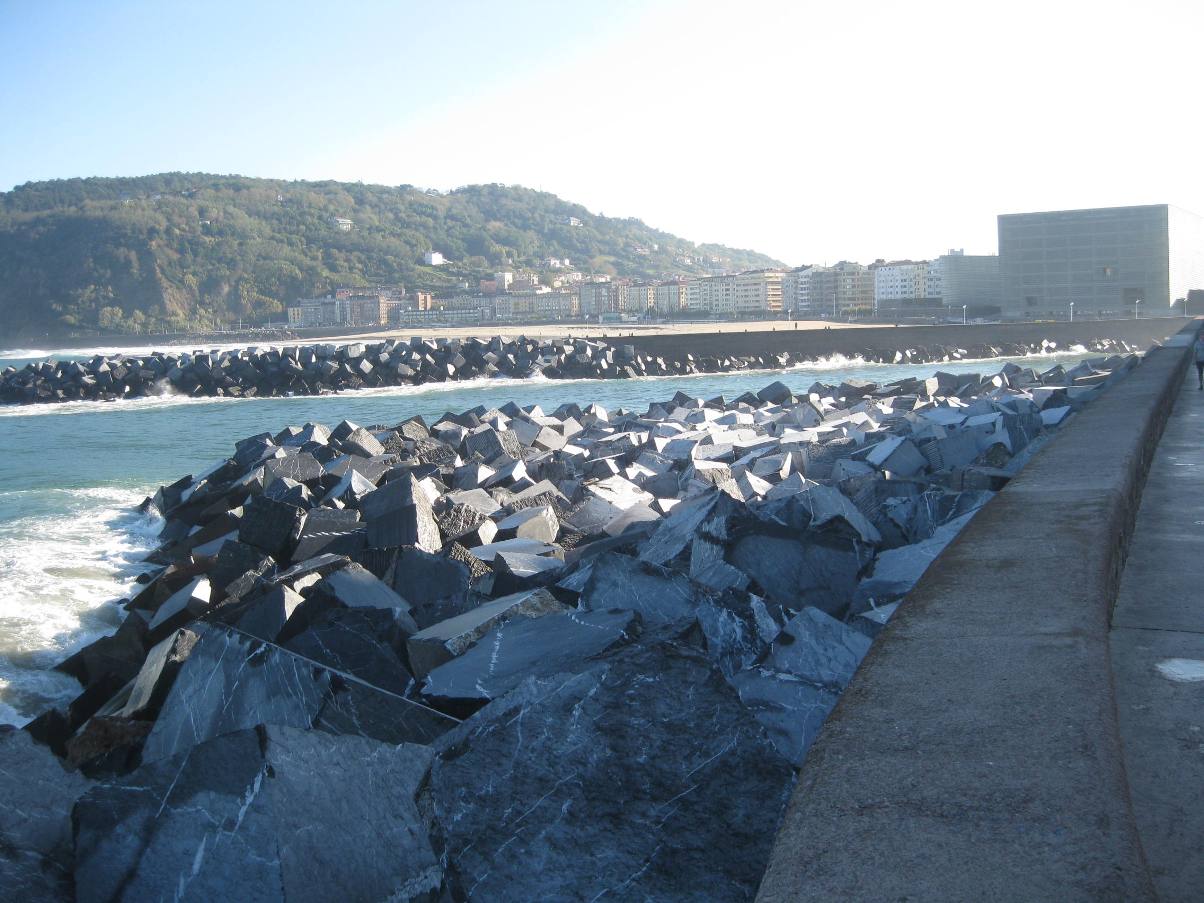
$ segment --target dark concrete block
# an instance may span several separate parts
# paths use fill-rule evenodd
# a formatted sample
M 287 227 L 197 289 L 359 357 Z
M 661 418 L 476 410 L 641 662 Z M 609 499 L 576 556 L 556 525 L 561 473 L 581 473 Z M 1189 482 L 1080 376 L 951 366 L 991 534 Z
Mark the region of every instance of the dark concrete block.
M 568 612 L 512 621 L 483 637 L 466 652 L 431 671 L 424 682 L 422 694 L 442 705 L 450 704 L 475 708 L 510 691 L 528 677 L 542 678 L 563 672 L 572 673 L 581 669 L 587 660 L 635 639 L 641 633 L 641 622 L 634 610 Z
M 391 548 L 406 545 L 413 545 L 430 552 L 438 551 L 442 543 L 439 529 L 432 510 L 430 500 L 414 478 L 408 475 L 384 485 L 361 499 L 361 510 L 368 525 L 368 542 L 375 548 Z
M 274 643 L 304 601 L 303 597 L 286 586 L 277 586 L 257 598 L 246 600 L 246 608 L 234 624 L 239 630 L 252 636 Z
M 404 648 L 405 635 L 391 611 L 369 608 L 332 608 L 317 615 L 304 631 L 282 642 L 282 648 L 338 671 L 353 675 L 367 684 L 401 696 L 408 694 L 414 681 L 398 652 Z
M 465 562 L 429 553 L 414 547 L 404 547 L 399 551 L 393 577 L 393 589 L 410 604 L 413 617 L 419 628 L 423 629 L 467 611 L 470 607 L 469 592 L 470 571 Z M 481 565 L 483 573 L 488 567 Z
M 780 752 L 799 768 L 826 718 L 870 647 L 871 640 L 862 633 L 812 608 L 807 608 L 785 626 L 761 666 L 736 675 L 732 680 L 741 697 L 769 732 Z
M 68 771 L 49 749 L 35 742 L 28 732 L 5 726 L 0 729 L 0 773 L 6 777 L 3 794 L 4 803 L 0 808 L 0 897 L 12 901 L 51 903 L 73 899 L 71 813 L 75 800 L 92 786 L 92 782 L 77 772 Z
M 482 636 L 516 618 L 533 618 L 564 610 L 565 606 L 546 590 L 537 589 L 508 596 L 484 603 L 459 615 L 433 625 L 408 638 L 407 646 L 411 668 L 416 676 L 423 677 L 436 667 L 464 652 Z
M 260 550 L 248 544 L 235 540 L 227 540 L 221 546 L 214 563 L 207 572 L 215 599 L 219 600 L 225 597 L 227 588 L 233 581 L 249 571 L 265 572 L 272 564 L 271 559 Z
M 419 629 L 413 620 L 411 604 L 365 568 L 355 563 L 350 563 L 345 567 L 328 574 L 319 585 L 320 589 L 328 593 L 342 605 L 351 608 L 381 609 L 391 613 L 398 627 L 407 634 L 414 633 Z
M 259 496 L 253 499 L 244 509 L 243 515 L 239 523 L 238 536 L 239 541 L 259 549 L 279 562 L 286 562 L 302 530 L 306 515 L 302 509 Z
M 170 691 L 143 751 L 143 762 L 152 762 L 183 754 L 198 744 L 219 735 L 266 723 L 307 729 L 316 726 L 329 731 L 355 733 L 393 742 L 427 743 L 455 725 L 455 721 L 426 707 L 367 684 L 351 674 L 335 670 L 232 629 L 199 623 L 195 629 L 199 638 Z
M 661 900 L 747 900 L 753 897 L 769 855 L 774 831 L 792 782 L 791 770 L 715 668 L 700 652 L 671 643 L 643 645 L 643 641 L 608 654 L 581 674 L 529 680 L 473 717 L 440 745 L 447 748 L 432 770 L 430 787 L 434 814 L 445 834 L 449 877 L 481 899 L 563 900 L 620 899 Z
M 271 725 L 234 732 L 205 742 L 180 756 L 147 764 L 132 775 L 94 788 L 78 802 L 74 817 L 77 901 L 198 900 L 318 901 L 323 900 L 416 900 L 437 894 L 442 875 L 414 799 L 430 767 L 431 750 L 410 744 L 394 747 L 372 740 Z
M 148 626 L 148 641 L 157 643 L 179 628 L 205 613 L 209 608 L 212 601 L 210 584 L 207 578 L 198 577 L 173 594 L 158 607 Z
M 560 527 L 555 511 L 549 506 L 539 506 L 522 509 L 498 521 L 496 537 L 498 541 L 515 538 L 533 539 L 547 543 L 555 543 Z
M 156 718 L 181 666 L 187 659 L 198 638 L 192 630 L 180 629 L 161 641 L 148 652 L 144 663 L 133 682 L 127 701 L 119 713 L 123 718 Z
M 755 534 L 742 537 L 732 544 L 728 553 L 728 561 L 755 581 L 762 593 L 779 604 L 796 612 L 810 605 L 841 618 L 853 600 L 863 559 L 853 542 L 817 537 L 802 541 L 778 535 Z

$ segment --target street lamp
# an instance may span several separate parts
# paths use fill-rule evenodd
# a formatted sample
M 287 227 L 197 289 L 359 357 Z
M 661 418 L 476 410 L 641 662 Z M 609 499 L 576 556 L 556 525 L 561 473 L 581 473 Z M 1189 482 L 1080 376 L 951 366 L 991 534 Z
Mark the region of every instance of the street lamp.
M 1139 306 L 1141 302 L 1141 299 L 1135 299 L 1134 303 L 1135 305 L 1135 319 L 1139 319 Z
M 963 313 L 963 326 L 967 325 L 967 305 L 963 303 L 962 307 Z
M 1070 300 L 1069 305 L 1070 317 L 1069 315 L 1070 322 L 1074 322 L 1074 316 L 1075 302 L 1071 301 Z

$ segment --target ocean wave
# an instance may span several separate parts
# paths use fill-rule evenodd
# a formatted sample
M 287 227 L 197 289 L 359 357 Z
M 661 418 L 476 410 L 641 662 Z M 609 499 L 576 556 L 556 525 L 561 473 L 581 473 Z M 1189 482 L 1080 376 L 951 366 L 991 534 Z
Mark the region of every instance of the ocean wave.
M 0 650 L 0 722 L 21 723 L 47 706 L 64 704 L 80 691 L 73 679 L 47 669 L 86 644 L 118 627 L 123 612 L 112 602 L 128 592 L 138 574 L 148 569 L 141 559 L 154 545 L 163 521 L 137 512 L 146 491 L 120 487 L 92 487 L 72 490 L 19 490 L 0 493 L 0 509 L 26 495 L 44 493 L 37 507 L 49 513 L 17 517 L 0 523 Z
M 192 405 L 235 404 L 254 404 L 268 402 L 308 402 L 336 399 L 382 397 L 402 397 L 485 388 L 504 388 L 508 386 L 543 385 L 554 381 L 541 374 L 524 378 L 498 377 L 481 377 L 476 379 L 414 385 L 372 387 L 361 389 L 351 389 L 321 395 L 259 396 L 248 398 L 220 397 L 209 396 L 197 397 L 179 394 L 167 394 L 109 401 L 75 401 L 27 405 L 0 405 L 0 417 L 82 413 L 86 412 L 150 410 Z M 561 380 L 555 382 L 572 383 L 587 380 Z

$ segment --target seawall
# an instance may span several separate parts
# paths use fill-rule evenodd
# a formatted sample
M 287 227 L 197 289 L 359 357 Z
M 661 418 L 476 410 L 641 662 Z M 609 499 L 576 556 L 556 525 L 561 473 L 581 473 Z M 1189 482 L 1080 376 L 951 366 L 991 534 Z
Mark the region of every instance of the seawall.
M 809 332 L 700 333 L 669 336 L 665 349 L 647 348 L 616 336 L 608 341 L 495 336 L 490 338 L 389 339 L 376 343 L 322 344 L 228 350 L 97 356 L 84 360 L 48 360 L 0 370 L 0 403 L 27 404 L 85 400 L 106 401 L 166 394 L 185 394 L 195 397 L 251 397 L 324 394 L 337 391 L 497 377 L 593 378 L 610 379 L 781 368 L 838 354 L 857 355 L 870 362 L 940 363 L 955 358 L 977 359 L 1021 355 L 1042 350 L 1051 339 L 1061 348 L 1078 343 L 1099 354 L 1133 350 L 1174 329 L 1172 320 L 1106 322 L 1056 330 L 1056 324 L 1026 324 L 1024 328 L 992 327 L 889 330 L 855 329 Z
M 805 761 L 757 899 L 764 902 L 851 899 L 959 899 L 1143 900 L 1153 897 L 1131 810 L 1118 733 L 1108 641 L 1109 622 L 1146 473 L 1188 364 L 1192 323 L 1167 347 L 1151 350 L 1140 368 L 1101 396 L 979 513 L 929 569 L 870 651 Z
M 1029 344 L 1049 340 L 1063 346 L 1096 338 L 1122 340 L 1143 348 L 1181 328 L 1187 321 L 1181 318 L 1154 318 L 1137 320 L 1121 320 L 909 327 L 880 327 L 820 330 L 792 330 L 789 323 L 779 323 L 776 327 L 742 333 L 689 333 L 608 338 L 604 341 L 634 345 L 636 351 L 678 361 L 688 354 L 710 356 L 790 353 L 794 358 L 815 359 L 836 354 L 851 356 L 870 350 L 901 350 L 938 345 L 961 347 L 978 344 Z

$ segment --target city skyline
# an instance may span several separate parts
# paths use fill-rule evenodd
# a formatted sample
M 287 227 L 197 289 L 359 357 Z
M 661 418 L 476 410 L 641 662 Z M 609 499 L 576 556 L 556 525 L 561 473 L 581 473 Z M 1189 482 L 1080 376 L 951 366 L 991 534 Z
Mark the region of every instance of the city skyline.
M 335 10 L 316 4 L 217 4 L 191 11 L 138 2 L 0 9 L 0 71 L 11 90 L 0 96 L 0 114 L 17 140 L 0 149 L 0 189 L 42 179 L 182 170 L 451 188 L 497 181 L 542 189 L 610 216 L 630 216 L 685 238 L 763 251 L 789 264 L 934 257 L 950 248 L 995 253 L 997 213 L 1165 203 L 1204 211 L 1196 152 L 1204 133 L 1190 93 L 1192 38 L 1204 21 L 1194 6 L 1164 2 L 1146 4 L 1138 20 L 1120 4 L 1016 4 L 995 17 L 942 1 L 897 8 L 880 2 L 854 11 L 778 2 L 746 3 L 737 15 L 718 3 L 583 3 L 567 14 L 553 3 L 536 0 L 505 9 L 464 1 L 441 12 L 368 1 Z M 1134 121 L 1164 123 L 1157 132 L 1123 125 Z

